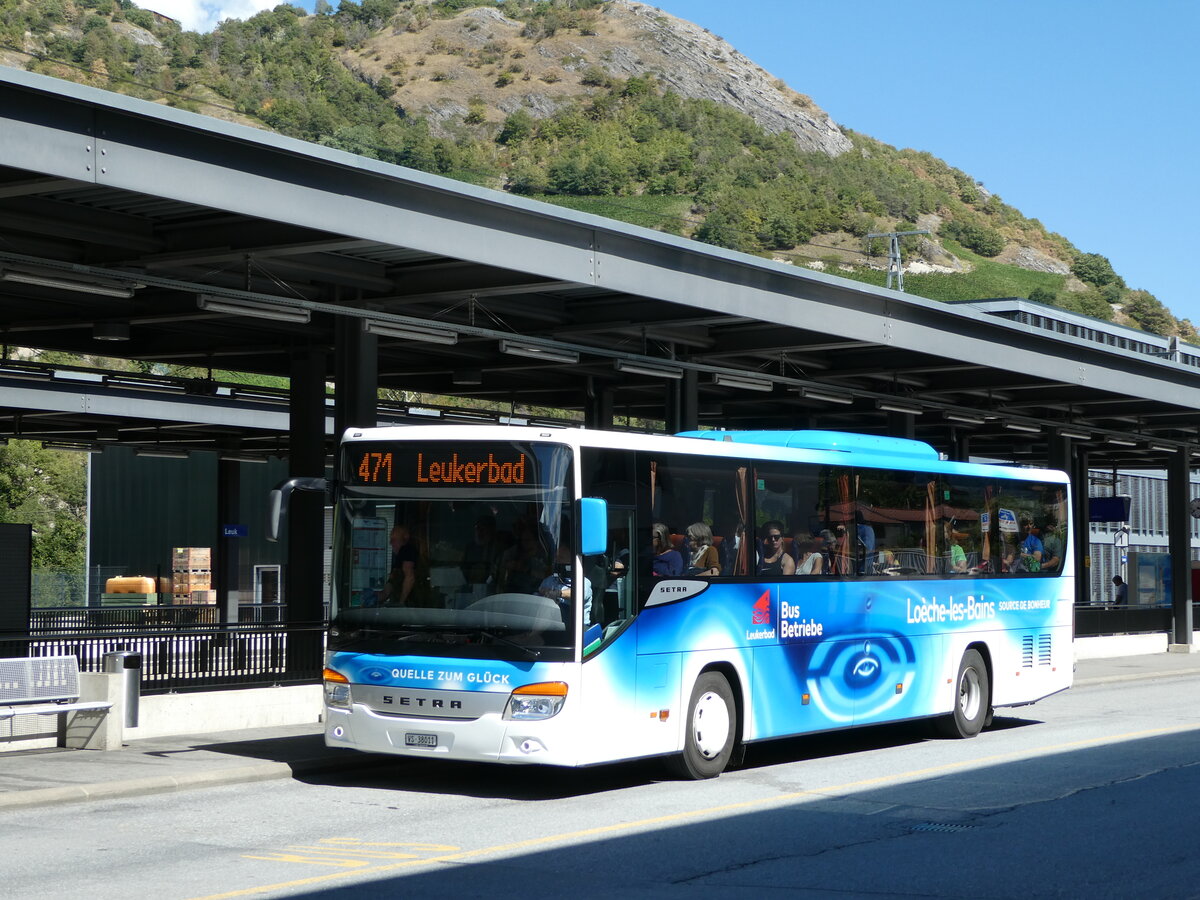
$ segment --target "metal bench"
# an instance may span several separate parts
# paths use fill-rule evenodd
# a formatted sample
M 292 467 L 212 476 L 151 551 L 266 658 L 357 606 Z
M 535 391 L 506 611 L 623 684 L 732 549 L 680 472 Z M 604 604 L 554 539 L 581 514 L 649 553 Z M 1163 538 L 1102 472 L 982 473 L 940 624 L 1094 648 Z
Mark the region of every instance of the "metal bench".
M 9 658 L 0 659 L 0 720 L 12 718 L 19 715 L 44 715 L 88 711 L 96 712 L 111 710 L 112 703 L 105 701 L 80 701 L 80 676 L 77 657 L 71 656 L 49 657 Z

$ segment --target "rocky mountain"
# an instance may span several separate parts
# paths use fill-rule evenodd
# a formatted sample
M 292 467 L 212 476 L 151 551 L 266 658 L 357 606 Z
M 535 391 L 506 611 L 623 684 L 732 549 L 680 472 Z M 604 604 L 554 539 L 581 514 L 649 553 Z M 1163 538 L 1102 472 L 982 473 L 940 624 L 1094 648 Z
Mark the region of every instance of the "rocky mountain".
M 930 231 L 903 240 L 907 290 L 938 300 L 1020 296 L 1161 333 L 1198 340 L 1190 322 L 1178 320 L 1149 292 L 1130 289 L 1101 254 L 1082 251 L 933 154 L 893 147 L 839 127 L 814 103 L 702 28 L 631 0 L 342 0 L 336 10 L 319 0 L 315 16 L 288 5 L 199 35 L 126 0 L 12 0 L 0 6 L 0 64 L 19 66 L 266 128 L 332 146 L 882 285 L 885 278 L 886 244 L 865 235 L 893 231 Z
M 851 141 L 810 98 L 789 88 L 717 36 L 696 25 L 632 0 L 613 0 L 590 9 L 575 28 L 544 33 L 492 6 L 471 8 L 452 18 L 423 21 L 411 10 L 401 10 L 393 27 L 379 30 L 358 47 L 342 53 L 344 63 L 377 79 L 398 70 L 405 73 L 392 97 L 405 109 L 438 120 L 466 114 L 466 98 L 482 98 L 494 118 L 524 109 L 539 117 L 550 115 L 597 88 L 584 77 L 593 68 L 620 80 L 650 74 L 666 89 L 686 98 L 711 101 L 748 115 L 769 134 L 790 133 L 800 149 L 835 155 L 851 150 Z M 506 73 L 515 77 L 510 81 L 499 77 Z

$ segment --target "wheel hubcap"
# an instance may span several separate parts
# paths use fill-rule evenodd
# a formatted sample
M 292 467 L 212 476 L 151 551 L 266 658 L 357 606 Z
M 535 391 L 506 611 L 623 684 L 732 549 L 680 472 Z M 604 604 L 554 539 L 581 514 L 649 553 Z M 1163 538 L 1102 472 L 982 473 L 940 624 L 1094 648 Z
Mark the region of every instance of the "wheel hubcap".
M 693 718 L 692 729 L 695 745 L 701 756 L 707 760 L 711 760 L 720 754 L 726 743 L 730 728 L 730 717 L 728 708 L 722 698 L 714 692 L 708 691 L 697 700 Z
M 959 705 L 961 713 L 966 720 L 971 721 L 978 715 L 982 701 L 982 692 L 980 688 L 979 673 L 971 667 L 964 672 L 960 681 L 960 688 Z

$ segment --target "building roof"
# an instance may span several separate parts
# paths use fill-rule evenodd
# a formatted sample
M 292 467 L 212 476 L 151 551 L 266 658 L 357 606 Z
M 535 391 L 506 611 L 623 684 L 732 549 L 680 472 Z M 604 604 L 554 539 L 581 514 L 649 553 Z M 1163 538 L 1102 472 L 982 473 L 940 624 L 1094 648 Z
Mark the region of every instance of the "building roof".
M 493 401 L 500 410 L 524 405 L 572 412 L 605 395 L 617 417 L 663 418 L 664 398 L 695 381 L 699 425 L 736 428 L 808 427 L 884 434 L 906 410 L 915 416 L 915 437 L 942 449 L 969 433 L 972 454 L 1044 463 L 1048 442 L 1067 433 L 1088 448 L 1093 465 L 1161 466 L 1166 454 L 1200 441 L 1200 368 L 1188 352 L 1161 355 L 1085 335 L 1070 314 L 1041 315 L 1067 327 L 1034 322 L 1025 304 L 944 304 L 529 200 L 128 97 L 12 69 L 0 69 L 0 325 L 9 344 L 194 367 L 286 376 L 297 352 L 334 347 L 339 329 L 366 329 L 379 335 L 380 386 Z M 67 425 L 85 442 L 91 424 L 132 432 L 138 417 L 59 411 L 38 422 L 22 397 L 0 390 L 0 430 L 34 436 Z M 187 443 L 204 446 L 202 428 Z

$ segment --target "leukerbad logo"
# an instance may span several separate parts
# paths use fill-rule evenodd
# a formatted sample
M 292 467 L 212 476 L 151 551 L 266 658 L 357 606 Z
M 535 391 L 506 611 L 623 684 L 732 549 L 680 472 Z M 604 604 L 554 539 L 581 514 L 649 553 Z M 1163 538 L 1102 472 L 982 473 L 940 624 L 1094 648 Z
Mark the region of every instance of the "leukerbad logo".
M 763 593 L 753 606 L 752 625 L 767 625 L 771 624 L 771 614 L 770 593 L 769 590 Z
M 775 639 L 776 630 L 773 626 L 770 594 L 770 590 L 766 590 L 755 602 L 752 607 L 751 623 L 754 629 L 746 629 L 745 635 L 746 641 L 765 640 Z

